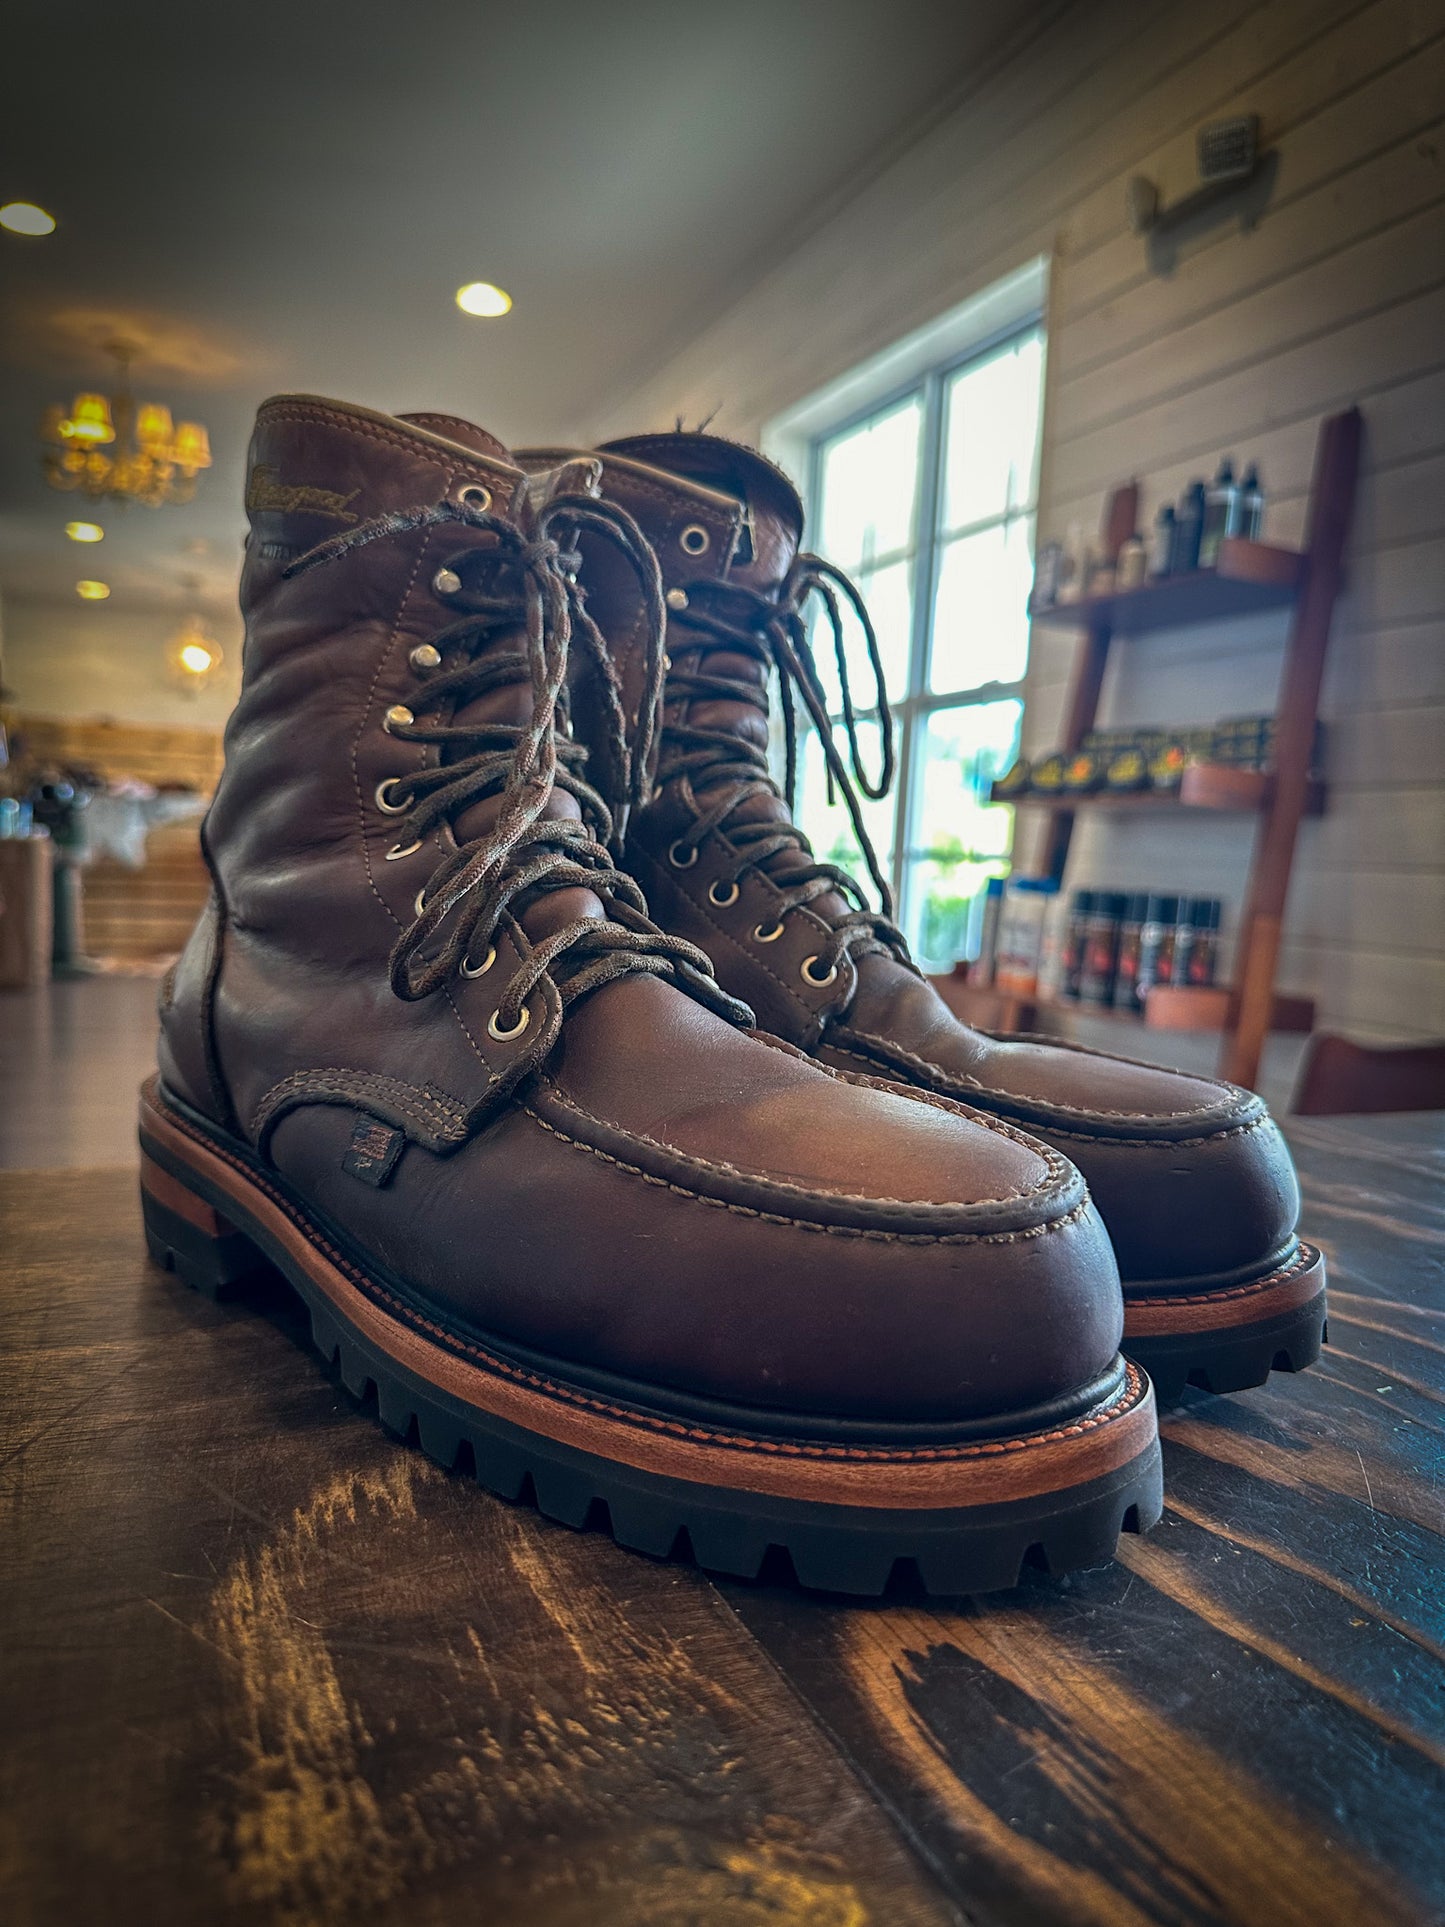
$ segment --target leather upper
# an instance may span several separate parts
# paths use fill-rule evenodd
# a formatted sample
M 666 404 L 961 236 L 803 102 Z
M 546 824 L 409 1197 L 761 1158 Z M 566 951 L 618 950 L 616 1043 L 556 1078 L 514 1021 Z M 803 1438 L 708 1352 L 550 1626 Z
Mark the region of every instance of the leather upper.
M 790 909 L 790 876 L 804 858 L 786 854 L 757 865 L 730 831 L 738 823 L 792 820 L 781 794 L 756 795 L 699 840 L 693 830 L 714 799 L 705 782 L 685 774 L 663 785 L 630 825 L 627 856 L 659 921 L 707 949 L 724 986 L 750 1003 L 764 1026 L 838 1068 L 872 1073 L 960 1099 L 1048 1140 L 1079 1166 L 1110 1230 L 1126 1287 L 1166 1289 L 1251 1276 L 1291 1251 L 1300 1198 L 1287 1147 L 1258 1097 L 1235 1087 L 1046 1039 L 991 1037 L 960 1022 L 908 959 L 901 939 L 848 950 L 829 983 L 812 982 L 807 968 L 854 905 L 835 891 Z M 631 508 L 655 542 L 670 598 L 697 596 L 700 584 L 737 582 L 774 600 L 785 596 L 802 526 L 802 506 L 782 473 L 751 451 L 714 437 L 682 433 L 628 438 L 600 448 L 603 491 Z M 754 658 L 706 641 L 679 610 L 673 614 L 668 647 L 675 669 L 762 687 L 766 675 Z M 696 723 L 766 747 L 766 700 L 677 700 L 668 692 L 663 730 Z M 681 528 L 732 501 L 739 535 L 693 556 L 677 540 Z M 624 597 L 599 612 L 625 652 L 629 615 Z
M 250 456 L 251 533 L 241 589 L 246 628 L 242 695 L 226 732 L 226 765 L 203 835 L 216 889 L 163 1001 L 160 1068 L 167 1089 L 265 1157 L 315 1212 L 446 1322 L 639 1383 L 781 1411 L 859 1419 L 976 1419 L 1042 1406 L 1096 1380 L 1116 1355 L 1123 1317 L 1108 1239 L 1071 1163 L 1007 1124 L 816 1063 L 785 1044 L 756 1037 L 672 974 L 629 972 L 577 996 L 544 1063 L 506 1090 L 516 1042 L 495 1037 L 499 984 L 567 919 L 615 916 L 605 883 L 519 899 L 497 932 L 492 965 L 409 1001 L 392 990 L 388 963 L 430 873 L 462 842 L 496 832 L 496 801 L 473 804 L 408 852 L 404 817 L 381 807 L 410 773 L 437 767 L 437 749 L 392 734 L 387 712 L 420 706 L 417 655 L 456 618 L 438 578 L 439 560 L 489 539 L 469 526 L 401 527 L 410 512 L 482 489 L 497 513 L 521 516 L 555 484 L 527 472 L 479 429 L 441 416 L 407 421 L 308 397 L 282 397 L 262 407 Z M 505 679 L 457 711 L 458 725 L 526 729 L 533 692 Z M 347 1154 L 357 1124 L 374 1119 L 405 1143 L 381 1185 L 358 1177 Z M 338 539 L 386 514 L 399 523 L 354 549 Z M 540 1023 L 560 994 L 545 974 L 528 1002 Z M 558 784 L 546 809 L 575 818 L 578 798 Z M 324 563 L 306 562 L 318 542 L 333 542 Z

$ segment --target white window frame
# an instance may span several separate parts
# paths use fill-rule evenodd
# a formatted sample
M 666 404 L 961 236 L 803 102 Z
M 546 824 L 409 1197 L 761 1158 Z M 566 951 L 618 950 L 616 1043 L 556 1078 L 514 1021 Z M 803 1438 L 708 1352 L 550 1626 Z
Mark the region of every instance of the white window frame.
M 900 921 L 907 927 L 913 908 L 906 900 L 910 862 L 927 856 L 916 848 L 922 784 L 916 780 L 918 740 L 935 712 L 1005 700 L 1024 701 L 1027 670 L 1016 680 L 935 693 L 928 688 L 929 653 L 941 555 L 941 477 L 948 382 L 956 373 L 1034 330 L 1042 331 L 1045 370 L 1048 351 L 1047 314 L 1048 259 L 1041 257 L 776 418 L 764 431 L 763 446 L 772 457 L 802 476 L 810 526 L 815 526 L 820 496 L 822 449 L 827 442 L 916 395 L 921 395 L 920 467 L 913 563 L 914 591 L 906 691 L 891 707 L 895 718 L 898 754 L 891 845 L 885 857 Z M 996 514 L 948 534 L 952 537 L 1009 523 L 1026 514 L 1037 521 L 1037 492 L 1029 509 Z M 877 713 L 859 709 L 860 722 Z

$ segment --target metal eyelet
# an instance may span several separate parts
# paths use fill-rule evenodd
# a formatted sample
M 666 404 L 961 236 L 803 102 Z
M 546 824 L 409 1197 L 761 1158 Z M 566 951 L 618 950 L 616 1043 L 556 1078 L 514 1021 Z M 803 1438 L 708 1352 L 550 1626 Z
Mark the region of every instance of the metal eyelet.
M 400 801 L 391 801 L 388 794 L 402 779 L 395 777 L 390 777 L 378 784 L 374 793 L 374 799 L 377 807 L 385 814 L 392 815 L 404 813 L 410 806 L 411 798 Z
M 413 724 L 415 720 L 412 710 L 403 704 L 393 704 L 385 712 L 382 719 L 382 727 L 388 733 L 392 733 L 396 728 L 407 727 Z
M 433 591 L 440 596 L 450 596 L 455 594 L 461 589 L 461 577 L 451 568 L 442 568 L 437 571 L 432 580 Z
M 415 916 L 420 917 L 427 907 L 426 890 L 424 886 L 417 894 L 413 907 Z
M 716 880 L 709 886 L 708 895 L 709 901 L 719 907 L 728 907 L 737 902 L 740 895 L 740 887 L 735 880 Z
M 423 847 L 421 838 L 416 838 L 410 843 L 403 845 L 399 844 L 385 851 L 385 860 L 389 862 L 399 860 L 414 854 Z
M 480 485 L 470 485 L 460 490 L 458 498 L 460 503 L 481 513 L 485 513 L 491 509 L 493 497 L 491 491 Z
M 494 964 L 497 954 L 495 945 L 490 945 L 485 958 L 479 965 L 473 965 L 464 958 L 460 966 L 461 975 L 465 978 L 474 980 L 486 974 Z
M 697 847 L 679 839 L 671 844 L 668 851 L 668 859 L 672 867 L 682 870 L 688 870 L 696 864 L 699 853 Z
M 753 929 L 753 939 L 762 943 L 770 943 L 778 940 L 784 933 L 783 921 L 779 920 L 770 927 L 765 928 L 761 923 Z
M 683 529 L 679 537 L 679 545 L 685 553 L 691 556 L 702 556 L 710 547 L 710 536 L 707 530 L 700 525 L 692 524 Z
M 686 592 L 680 588 L 673 588 L 666 592 L 665 601 L 668 608 L 678 612 L 685 610 L 689 605 L 689 599 Z
M 422 643 L 413 648 L 409 654 L 408 661 L 413 670 L 418 673 L 434 669 L 440 665 L 442 660 L 440 652 L 431 643 Z
M 803 960 L 800 966 L 800 975 L 806 983 L 814 987 L 823 988 L 835 981 L 838 975 L 838 968 L 836 963 L 830 966 L 826 974 L 822 976 L 816 975 L 812 967 L 820 961 L 815 954 Z
M 517 1022 L 510 1028 L 499 1027 L 500 1010 L 494 1010 L 487 1024 L 488 1034 L 497 1041 L 507 1041 L 519 1037 L 529 1024 L 531 1013 L 529 1008 L 523 1005 Z

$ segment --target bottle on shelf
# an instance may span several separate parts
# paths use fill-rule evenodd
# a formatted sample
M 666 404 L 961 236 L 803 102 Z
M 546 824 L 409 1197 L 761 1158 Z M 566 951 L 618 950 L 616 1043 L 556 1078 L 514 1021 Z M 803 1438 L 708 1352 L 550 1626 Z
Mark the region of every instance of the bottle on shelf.
M 1150 898 L 1148 893 L 1131 893 L 1126 899 L 1120 924 L 1113 1001 L 1115 1008 L 1135 1012 L 1141 1007 L 1138 992 L 1138 976 L 1144 923 L 1147 916 Z
M 1175 982 L 1196 987 L 1207 987 L 1214 983 L 1222 905 L 1218 898 L 1196 898 L 1187 901 L 1180 899 L 1180 917 L 1176 929 L 1173 973 Z
M 1206 494 L 1198 561 L 1200 568 L 1214 567 L 1218 561 L 1220 548 L 1225 538 L 1240 533 L 1241 507 L 1243 496 L 1242 487 L 1235 480 L 1232 461 L 1228 456 L 1221 460 L 1215 479 Z
M 1150 989 L 1173 982 L 1175 933 L 1179 915 L 1179 899 L 1174 896 L 1150 894 L 1141 935 L 1135 995 L 1139 1006 L 1143 1007 Z
M 994 978 L 996 988 L 1023 998 L 1037 995 L 1039 965 L 1042 948 L 1045 914 L 1058 886 L 1052 878 L 1011 878 L 1006 883 L 1000 920 L 997 959 Z
M 1086 928 L 1084 959 L 1080 977 L 1079 1001 L 1107 1007 L 1112 1003 L 1116 976 L 1120 925 L 1126 900 L 1121 893 L 1103 891 L 1096 893 L 1093 909 Z
M 1174 549 L 1170 573 L 1188 573 L 1198 569 L 1205 511 L 1206 493 L 1204 481 L 1197 479 L 1186 489 L 1175 517 Z
M 1096 893 L 1090 889 L 1074 892 L 1065 933 L 1061 969 L 1061 996 L 1070 999 L 1079 999 L 1088 924 L 1093 912 Z
M 1158 512 L 1152 535 L 1148 561 L 1148 573 L 1151 578 L 1165 578 L 1172 572 L 1176 541 L 1176 517 L 1173 505 L 1165 503 Z
M 1248 540 L 1257 541 L 1262 537 L 1265 501 L 1257 464 L 1251 463 L 1245 470 L 1240 486 L 1240 525 L 1238 533 Z
M 1136 534 L 1130 534 L 1120 547 L 1115 570 L 1115 589 L 1122 592 L 1136 589 L 1142 585 L 1146 577 L 1148 558 L 1143 540 Z
M 989 877 L 985 888 L 980 925 L 980 942 L 978 954 L 968 970 L 968 983 L 981 988 L 991 988 L 994 982 L 998 951 L 1000 918 L 1003 902 L 1004 880 L 999 877 Z

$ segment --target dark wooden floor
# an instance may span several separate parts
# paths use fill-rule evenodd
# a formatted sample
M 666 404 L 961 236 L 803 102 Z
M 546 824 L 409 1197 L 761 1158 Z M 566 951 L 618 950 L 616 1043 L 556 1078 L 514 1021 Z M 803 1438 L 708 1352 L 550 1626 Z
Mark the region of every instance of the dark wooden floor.
M 217 1308 L 148 1266 L 141 1247 L 123 1088 L 147 1054 L 153 985 L 107 983 L 0 1001 L 0 1162 L 57 1168 L 2 1172 L 0 1526 L 0 1917 L 9 1927 L 104 1922 L 593 1927 L 910 1927 L 951 1921 L 1332 1927 L 1436 1920 L 1445 1906 L 1445 1654 L 1441 1130 L 1425 1118 L 1316 1123 L 1291 1129 L 1307 1189 L 1306 1223 L 1333 1266 L 1332 1348 L 1319 1371 L 1229 1400 L 1196 1395 L 1166 1424 L 1166 1520 L 1113 1568 L 942 1609 L 898 1599 L 864 1610 L 776 1586 L 720 1586 L 502 1505 L 390 1440 L 292 1339 L 298 1324 L 283 1293 Z

